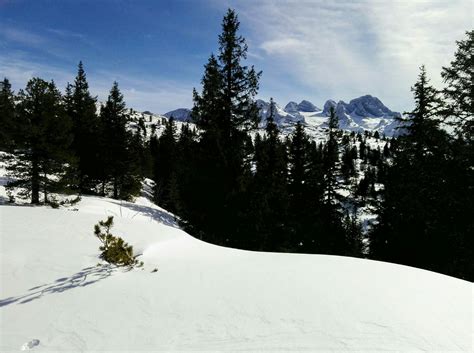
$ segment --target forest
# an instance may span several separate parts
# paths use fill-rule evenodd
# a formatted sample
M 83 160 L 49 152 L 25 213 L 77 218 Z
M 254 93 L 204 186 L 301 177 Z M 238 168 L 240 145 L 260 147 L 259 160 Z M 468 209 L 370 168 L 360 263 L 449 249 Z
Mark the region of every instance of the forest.
M 177 126 L 173 118 L 163 119 L 164 131 L 158 134 L 156 129 L 146 130 L 144 117 L 133 117 L 117 82 L 113 83 L 107 100 L 102 103 L 90 92 L 83 63 L 79 63 L 76 78 L 61 91 L 54 82 L 32 77 L 23 89 L 15 93 L 7 77 L 0 84 L 0 149 L 3 161 L 12 180 L 6 187 L 11 190 L 9 202 L 15 203 L 17 198 L 27 198 L 32 204 L 60 207 L 55 195 L 95 195 L 130 201 L 140 194 L 145 177 L 154 181 L 153 199 L 156 204 L 173 213 L 184 230 L 195 237 L 214 244 L 257 251 L 327 254 L 358 257 L 403 264 L 474 281 L 474 221 L 473 164 L 474 102 L 474 29 L 459 40 L 450 65 L 442 68 L 443 89 L 434 88 L 423 65 L 412 85 L 413 105 L 400 119 L 401 128 L 397 137 L 390 138 L 371 132 L 351 132 L 340 130 L 334 108 L 328 118 L 325 141 L 317 143 L 306 134 L 304 123 L 297 123 L 289 136 L 283 136 L 274 120 L 274 104 L 272 100 L 264 129 L 259 129 L 260 117 L 256 101 L 262 72 L 246 64 L 248 48 L 245 38 L 239 34 L 239 18 L 233 10 L 228 10 L 223 19 L 216 53 L 211 55 L 205 65 L 200 88 L 193 91 L 192 123 Z M 369 208 L 377 217 L 366 229 L 358 217 L 357 209 Z

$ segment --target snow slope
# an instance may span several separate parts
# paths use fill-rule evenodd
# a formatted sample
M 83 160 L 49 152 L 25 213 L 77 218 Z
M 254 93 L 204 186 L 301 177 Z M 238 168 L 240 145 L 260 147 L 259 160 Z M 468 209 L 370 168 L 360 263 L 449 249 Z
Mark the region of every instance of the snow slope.
M 134 203 L 95 197 L 84 197 L 78 205 L 68 208 L 54 209 L 42 207 L 0 205 L 1 234 L 0 253 L 0 352 L 6 352 L 30 349 L 40 352 L 61 351 L 137 352 L 142 351 L 307 351 L 354 352 L 413 351 L 472 352 L 472 311 L 473 295 L 471 283 L 431 272 L 380 262 L 333 256 L 262 253 L 219 247 L 195 239 L 178 228 L 172 215 L 141 197 Z M 115 216 L 114 234 L 121 236 L 132 245 L 145 264 L 143 269 L 127 271 L 104 264 L 97 257 L 99 244 L 92 234 L 93 224 L 109 215 Z

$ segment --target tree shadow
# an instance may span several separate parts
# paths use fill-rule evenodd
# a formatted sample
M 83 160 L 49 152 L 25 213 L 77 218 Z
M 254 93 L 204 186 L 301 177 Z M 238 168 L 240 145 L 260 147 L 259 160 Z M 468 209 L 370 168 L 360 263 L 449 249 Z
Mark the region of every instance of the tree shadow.
M 179 229 L 179 226 L 175 217 L 175 216 L 162 210 L 157 209 L 147 206 L 130 203 L 122 203 L 119 201 L 111 201 L 114 203 L 122 207 L 126 208 L 144 216 L 168 226 Z
M 10 182 L 14 180 L 13 178 L 6 176 L 0 176 L 0 186 L 5 186 Z
M 105 265 L 87 267 L 76 273 L 68 277 L 59 278 L 52 283 L 40 285 L 29 289 L 27 293 L 19 296 L 0 299 L 0 308 L 14 303 L 23 304 L 39 299 L 45 295 L 65 292 L 65 291 L 80 287 L 85 287 L 111 276 L 113 272 L 118 268 L 110 264 L 103 264 Z

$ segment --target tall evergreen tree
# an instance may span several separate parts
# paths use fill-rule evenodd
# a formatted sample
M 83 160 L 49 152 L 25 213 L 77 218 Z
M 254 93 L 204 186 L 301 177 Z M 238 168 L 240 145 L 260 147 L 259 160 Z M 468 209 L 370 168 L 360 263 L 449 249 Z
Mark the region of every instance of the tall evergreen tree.
M 170 117 L 166 125 L 163 133 L 158 140 L 158 148 L 155 161 L 156 165 L 156 173 L 154 177 L 155 183 L 155 201 L 161 206 L 171 211 L 175 211 L 176 195 L 176 184 L 177 172 L 176 167 L 177 155 L 176 132 L 176 128 L 173 117 Z
M 450 183 L 447 178 L 449 166 L 447 158 L 449 153 L 448 136 L 439 126 L 440 103 L 438 92 L 430 84 L 423 66 L 417 81 L 412 89 L 414 94 L 415 108 L 407 114 L 409 119 L 405 126 L 407 134 L 399 138 L 398 147 L 394 153 L 392 166 L 388 169 L 383 193 L 384 199 L 378 212 L 378 223 L 370 234 L 370 255 L 375 258 L 428 269 L 449 274 L 453 255 L 454 227 L 449 219 L 453 214 L 446 208 L 452 196 L 446 190 Z
M 216 58 L 213 53 L 205 66 L 205 71 L 201 81 L 202 85 L 202 91 L 201 96 L 194 88 L 193 93 L 194 104 L 192 112 L 192 117 L 197 126 L 207 131 L 211 129 L 223 130 L 223 121 L 222 117 L 223 111 L 222 99 L 223 89 L 223 80 L 220 67 Z
M 108 183 L 111 183 L 112 189 L 112 197 L 118 199 L 127 199 L 138 193 L 142 176 L 137 165 L 137 156 L 133 152 L 132 144 L 133 134 L 127 129 L 127 125 L 129 118 L 123 96 L 119 89 L 117 81 L 115 81 L 105 104 L 101 109 L 102 139 L 100 162 L 101 160 L 101 172 L 102 188 L 104 193 Z
M 279 138 L 279 133 L 278 126 L 274 123 L 275 105 L 271 98 L 267 119 L 266 133 L 263 139 L 258 134 L 255 141 L 255 152 L 254 157 L 256 169 L 249 198 L 253 198 L 249 214 L 253 216 L 249 222 L 254 226 L 252 231 L 255 235 L 256 249 L 274 251 L 284 249 L 285 243 L 286 226 L 288 207 L 287 180 L 288 179 L 286 146 Z
M 326 144 L 324 161 L 325 171 L 325 200 L 327 204 L 333 204 L 336 198 L 336 189 L 338 185 L 337 176 L 337 165 L 339 161 L 339 146 L 337 138 L 337 129 L 339 128 L 338 119 L 336 115 L 333 106 L 330 110 L 330 115 L 328 119 L 328 140 Z
M 91 193 L 98 180 L 99 162 L 99 156 L 100 122 L 97 113 L 96 103 L 97 99 L 90 94 L 88 84 L 82 62 L 79 62 L 77 75 L 73 84 L 66 87 L 65 103 L 67 112 L 73 122 L 73 128 L 74 138 L 72 148 L 77 159 L 78 185 L 79 191 L 85 193 Z
M 238 239 L 242 235 L 245 215 L 240 211 L 246 207 L 245 194 L 249 184 L 249 148 L 251 144 L 245 130 L 251 126 L 255 126 L 259 118 L 254 98 L 258 89 L 258 80 L 260 76 L 254 69 L 243 65 L 248 50 L 244 39 L 238 32 L 240 24 L 234 11 L 229 9 L 222 22 L 222 32 L 219 37 L 219 52 L 217 57 L 211 56 L 206 66 L 202 81 L 203 89 L 201 94 L 194 92 L 193 120 L 203 129 L 197 150 L 199 174 L 196 187 L 195 196 L 201 200 L 200 208 L 188 213 L 188 225 L 192 225 L 193 229 L 187 228 L 192 232 L 198 233 L 209 240 L 236 246 L 243 246 L 244 242 Z M 201 191 L 206 195 L 200 196 Z
M 17 107 L 18 121 L 16 134 L 18 138 L 14 158 L 7 164 L 7 170 L 14 176 L 16 180 L 8 184 L 8 188 L 21 187 L 24 191 L 24 195 L 31 196 L 31 203 L 36 204 L 40 203 L 40 193 L 43 193 L 45 204 L 49 201 L 48 196 L 50 192 L 58 192 L 65 187 L 62 183 L 65 170 L 70 159 L 68 151 L 72 138 L 71 131 L 71 122 L 65 113 L 61 95 L 53 82 L 47 82 L 39 78 L 33 78 L 27 84 L 25 90 L 20 90 L 18 97 L 18 103 Z
M 5 79 L 0 83 L 0 149 L 5 149 L 9 150 L 13 148 L 15 139 L 14 132 L 14 128 L 16 121 L 14 94 L 11 88 L 11 84 L 7 78 L 3 78 Z
M 242 60 L 247 58 L 248 47 L 243 37 L 238 32 L 240 25 L 237 15 L 234 10 L 229 9 L 224 18 L 222 24 L 222 32 L 219 36 L 219 53 L 218 57 L 220 62 L 223 85 L 222 89 L 223 107 L 222 119 L 224 120 L 224 129 L 230 132 L 231 128 L 253 127 L 257 124 L 259 119 L 258 110 L 254 99 L 258 90 L 258 81 L 262 72 L 256 72 L 253 66 L 249 68 L 242 64 Z
M 444 97 L 448 104 L 446 109 L 443 115 L 448 118 L 454 118 L 458 135 L 472 144 L 474 137 L 474 42 L 474 30 L 466 31 L 466 40 L 456 41 L 458 48 L 454 55 L 454 60 L 451 62 L 449 67 L 444 67 L 441 75 L 446 86 L 443 92 Z

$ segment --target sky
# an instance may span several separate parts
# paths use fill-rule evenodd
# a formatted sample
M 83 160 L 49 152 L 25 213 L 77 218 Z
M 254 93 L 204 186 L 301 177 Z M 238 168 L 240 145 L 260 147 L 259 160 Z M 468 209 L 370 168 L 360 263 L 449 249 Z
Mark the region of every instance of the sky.
M 240 32 L 246 39 L 249 49 L 246 64 L 263 71 L 258 98 L 268 100 L 272 97 L 282 106 L 291 101 L 309 100 L 321 108 L 327 99 L 347 101 L 366 94 L 376 96 L 392 110 L 404 112 L 413 108 L 411 88 L 416 80 L 420 65 L 425 64 L 433 86 L 442 88 L 440 72 L 453 58 L 456 47 L 455 41 L 465 39 L 465 31 L 474 29 L 474 6 L 472 0 L 252 0 L 155 0 L 0 0 L 0 78 L 7 77 L 15 90 L 23 88 L 28 80 L 36 75 L 47 80 L 53 79 L 61 89 L 74 80 L 78 62 L 83 61 L 92 94 L 105 101 L 114 80 L 118 82 L 128 106 L 140 111 L 147 110 L 158 113 L 192 105 L 192 88 L 200 90 L 203 67 L 211 53 L 217 53 L 222 18 L 229 7 L 235 9 L 241 23 Z

